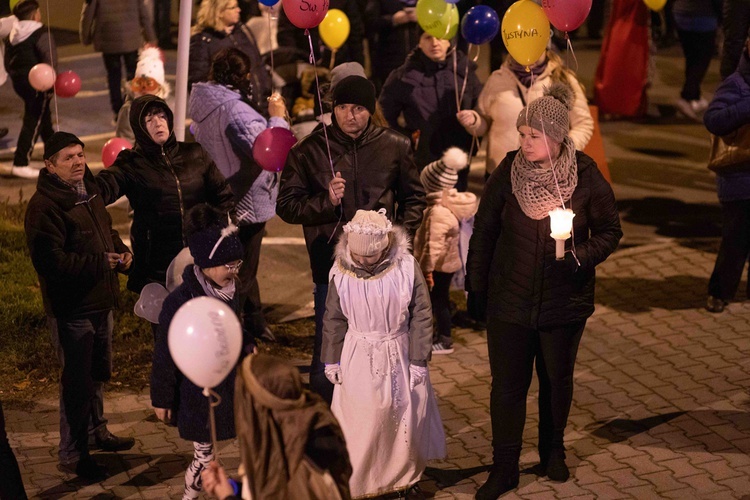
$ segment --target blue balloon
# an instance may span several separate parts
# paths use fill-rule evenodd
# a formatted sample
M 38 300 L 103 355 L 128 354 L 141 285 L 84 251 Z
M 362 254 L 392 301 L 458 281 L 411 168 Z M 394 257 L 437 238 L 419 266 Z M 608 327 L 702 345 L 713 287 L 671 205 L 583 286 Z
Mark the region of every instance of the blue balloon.
M 260 3 L 267 6 L 271 7 L 278 3 L 280 1 L 278 0 L 259 0 Z
M 456 4 L 461 0 L 444 0 L 446 1 L 446 3 L 452 4 Z
M 461 31 L 464 38 L 470 43 L 476 45 L 482 45 L 492 40 L 498 33 L 500 26 L 500 21 L 498 15 L 494 9 L 485 5 L 476 5 L 469 9 L 462 19 L 461 26 Z

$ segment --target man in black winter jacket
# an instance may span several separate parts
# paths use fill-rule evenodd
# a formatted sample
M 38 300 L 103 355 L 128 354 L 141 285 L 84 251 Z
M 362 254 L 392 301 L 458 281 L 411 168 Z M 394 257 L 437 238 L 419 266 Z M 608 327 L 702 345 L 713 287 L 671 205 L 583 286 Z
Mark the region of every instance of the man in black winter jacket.
M 107 421 L 103 416 L 102 386 L 111 376 L 111 347 L 113 324 L 113 310 L 117 305 L 119 290 L 118 272 L 128 272 L 133 257 L 111 225 L 111 220 L 90 171 L 86 165 L 82 142 L 73 134 L 57 131 L 45 144 L 45 168 L 41 170 L 36 191 L 29 202 L 25 218 L 25 230 L 32 263 L 38 275 L 48 322 L 61 366 L 59 467 L 61 471 L 74 473 L 86 480 L 98 481 L 106 477 L 106 471 L 89 456 L 89 432 L 100 449 L 114 451 L 129 449 L 135 444 L 133 438 L 122 438 L 112 435 L 106 427 Z
M 333 92 L 332 125 L 326 129 L 318 128 L 291 150 L 281 177 L 279 194 L 277 200 L 277 213 L 286 223 L 303 225 L 315 286 L 314 296 L 315 302 L 316 332 L 310 380 L 312 388 L 331 403 L 333 385 L 326 379 L 320 357 L 322 338 L 322 323 L 335 244 L 344 224 L 353 218 L 357 210 L 375 210 L 385 208 L 389 220 L 404 227 L 412 238 L 421 223 L 425 202 L 425 195 L 413 157 L 410 140 L 398 132 L 372 124 L 370 119 L 375 109 L 375 90 L 373 84 L 361 76 L 349 76 L 337 84 Z

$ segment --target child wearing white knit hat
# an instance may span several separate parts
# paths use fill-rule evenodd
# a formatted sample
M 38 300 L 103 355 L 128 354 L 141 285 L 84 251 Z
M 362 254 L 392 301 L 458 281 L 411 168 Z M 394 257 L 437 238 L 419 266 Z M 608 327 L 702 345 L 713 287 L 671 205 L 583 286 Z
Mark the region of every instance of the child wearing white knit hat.
M 451 333 L 452 321 L 450 302 L 450 287 L 454 274 L 464 268 L 464 264 L 459 246 L 462 224 L 466 227 L 471 228 L 469 221 L 477 211 L 477 197 L 471 192 L 458 192 L 454 187 L 458 179 L 458 171 L 468 167 L 468 155 L 461 149 L 454 147 L 445 151 L 442 158 L 425 166 L 421 173 L 420 177 L 426 193 L 427 207 L 424 213 L 423 222 L 415 236 L 414 255 L 419 262 L 422 271 L 430 288 L 430 295 L 436 326 L 433 338 L 432 354 L 449 354 L 453 352 Z
M 334 264 L 331 270 L 324 322 L 321 356 L 326 376 L 334 385 L 331 409 L 342 427 L 352 467 L 350 484 L 352 498 L 376 496 L 397 492 L 405 493 L 419 481 L 428 460 L 445 456 L 445 438 L 427 367 L 431 355 L 432 317 L 428 290 L 418 264 L 409 251 L 408 237 L 402 228 L 393 226 L 382 209 L 375 211 L 358 210 L 352 220 L 343 227 L 344 231 L 336 247 Z M 376 457 L 390 457 L 382 461 Z

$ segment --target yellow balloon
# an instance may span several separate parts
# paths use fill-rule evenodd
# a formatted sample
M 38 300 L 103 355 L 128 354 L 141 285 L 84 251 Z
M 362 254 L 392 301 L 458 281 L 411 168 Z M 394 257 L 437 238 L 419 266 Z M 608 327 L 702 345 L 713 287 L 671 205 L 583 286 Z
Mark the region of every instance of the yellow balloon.
M 510 55 L 520 64 L 530 66 L 540 58 L 546 49 L 550 36 L 550 24 L 542 8 L 531 0 L 519 0 L 510 6 L 503 17 L 502 26 L 503 41 Z
M 648 8 L 652 9 L 654 11 L 661 11 L 664 7 L 667 1 L 668 0 L 644 0 L 644 2 Z
M 458 8 L 453 3 L 448 3 L 444 0 L 418 0 L 416 7 L 417 22 L 423 30 L 438 39 L 450 40 L 458 34 L 459 20 Z
M 346 14 L 342 11 L 338 9 L 330 9 L 318 27 L 319 34 L 326 46 L 332 50 L 336 50 L 342 46 L 346 41 L 350 32 L 350 23 Z
M 9 6 L 11 10 L 15 7 L 15 5 L 19 3 L 20 0 L 10 0 L 9 5 Z

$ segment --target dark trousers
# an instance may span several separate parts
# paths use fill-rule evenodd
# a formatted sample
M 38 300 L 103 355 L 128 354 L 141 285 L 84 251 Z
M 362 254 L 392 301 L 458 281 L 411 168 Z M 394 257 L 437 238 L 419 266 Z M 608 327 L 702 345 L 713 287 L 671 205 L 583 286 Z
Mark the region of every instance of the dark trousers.
M 62 370 L 60 381 L 60 434 L 59 461 L 64 464 L 73 463 L 88 455 L 89 433 L 96 437 L 102 438 L 107 435 L 106 420 L 103 416 L 103 383 L 110 379 L 112 366 L 111 349 L 113 322 L 112 311 L 90 315 L 82 318 L 63 320 L 47 317 L 52 339 Z
M 541 457 L 548 456 L 551 449 L 564 449 L 563 437 L 572 400 L 573 388 L 573 374 L 578 347 L 585 325 L 585 321 L 557 328 L 536 330 L 509 323 L 490 317 L 487 326 L 488 349 L 492 379 L 490 402 L 493 454 L 496 464 L 506 461 L 517 461 L 520 453 L 526 416 L 527 393 L 531 382 L 533 368 L 536 360 L 536 370 L 539 381 L 539 449 Z
M 154 25 L 160 47 L 165 48 L 172 45 L 171 34 L 171 0 L 154 0 Z
M 107 53 L 103 54 L 103 58 L 107 75 L 108 84 L 111 106 L 114 114 L 116 117 L 123 104 L 123 98 L 121 86 L 122 78 L 122 63 L 124 62 L 126 73 L 126 80 L 129 81 L 134 78 L 137 64 L 138 56 L 137 51 L 125 53 Z
M 242 305 L 244 326 L 257 338 L 262 334 L 266 326 L 266 322 L 263 313 L 258 281 L 257 276 L 262 241 L 265 223 L 239 225 L 239 237 L 244 249 L 243 264 L 239 271 L 240 291 L 240 298 Z
M 334 386 L 325 376 L 325 365 L 321 360 L 323 320 L 326 309 L 326 301 L 329 285 L 327 284 L 314 284 L 315 334 L 313 352 L 310 373 L 310 383 L 311 389 L 317 393 L 330 405 L 332 400 Z
M 454 273 L 445 273 L 433 271 L 432 275 L 433 277 L 434 285 L 430 293 L 431 304 L 436 325 L 433 336 L 433 342 L 441 342 L 447 347 L 452 346 L 451 334 L 452 322 L 452 318 L 450 306 L 450 289 L 452 278 Z
M 27 79 L 12 78 L 12 84 L 15 92 L 24 102 L 24 113 L 22 125 L 13 162 L 17 166 L 28 166 L 34 146 L 40 135 L 45 143 L 54 132 L 52 125 L 50 109 L 50 103 L 52 96 L 52 92 L 40 92 L 31 87 Z
M 16 458 L 10 446 L 5 429 L 5 423 L 2 402 L 0 402 L 0 499 L 24 500 L 27 498 Z
M 700 99 L 701 93 L 700 87 L 709 67 L 714 52 L 716 33 L 715 31 L 702 32 L 678 30 L 679 39 L 683 49 L 685 61 L 685 79 L 681 94 L 682 98 L 687 101 Z
M 742 200 L 738 201 L 721 202 L 722 212 L 722 238 L 714 269 L 710 278 L 708 290 L 709 295 L 728 301 L 733 299 L 737 291 L 746 262 L 750 262 L 750 200 Z M 748 296 L 750 296 L 750 277 L 748 283 Z

